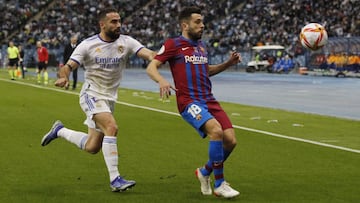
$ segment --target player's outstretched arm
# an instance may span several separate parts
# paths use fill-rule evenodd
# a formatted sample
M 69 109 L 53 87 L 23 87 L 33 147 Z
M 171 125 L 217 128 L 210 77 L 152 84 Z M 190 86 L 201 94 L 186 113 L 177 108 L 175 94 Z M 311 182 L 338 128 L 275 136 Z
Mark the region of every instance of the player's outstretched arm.
M 240 53 L 235 52 L 231 52 L 230 55 L 229 59 L 225 62 L 220 64 L 214 65 L 209 65 L 209 76 L 212 76 L 217 74 L 225 70 L 231 66 L 236 64 L 242 61 Z
M 169 83 L 159 72 L 158 69 L 162 64 L 162 62 L 158 60 L 154 59 L 148 64 L 147 69 L 146 68 L 147 73 L 151 79 L 159 84 L 160 92 L 160 97 L 162 98 L 169 97 L 171 89 L 175 90 L 176 92 L 176 88 Z
M 156 52 L 153 51 L 149 49 L 144 47 L 145 48 L 140 49 L 137 54 L 138 56 L 139 57 L 144 59 L 150 61 L 156 56 Z

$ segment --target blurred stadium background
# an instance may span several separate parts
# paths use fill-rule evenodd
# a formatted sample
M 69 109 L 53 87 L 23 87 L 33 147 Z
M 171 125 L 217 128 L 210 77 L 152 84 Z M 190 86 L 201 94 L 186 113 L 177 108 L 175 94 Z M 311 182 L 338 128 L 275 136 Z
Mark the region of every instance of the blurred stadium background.
M 207 41 L 211 64 L 223 61 L 229 50 L 237 49 L 242 54 L 243 62 L 233 68 L 238 71 L 245 70 L 246 65 L 252 58 L 251 47 L 258 45 L 281 45 L 285 47 L 283 55 L 290 54 L 293 58 L 297 67 L 306 67 L 310 70 L 319 70 L 323 72 L 332 68 L 337 71 L 354 72 L 359 72 L 359 65 L 348 64 L 347 57 L 360 55 L 360 5 L 358 0 L 338 0 L 334 1 L 316 0 L 223 0 L 216 1 L 206 0 L 103 0 L 96 1 L 92 0 L 0 0 L 0 8 L 4 11 L 0 20 L 1 63 L 4 68 L 6 64 L 6 50 L 9 41 L 14 41 L 16 45 L 22 45 L 25 50 L 24 65 L 31 68 L 36 66 L 36 49 L 35 42 L 40 39 L 49 50 L 51 56 L 50 65 L 56 67 L 64 63 L 62 58 L 63 48 L 72 35 L 77 35 L 80 41 L 98 32 L 98 26 L 96 20 L 96 15 L 100 8 L 111 6 L 118 8 L 121 12 L 123 33 L 131 35 L 148 47 L 154 50 L 158 50 L 166 38 L 179 35 L 179 30 L 176 18 L 177 13 L 183 6 L 192 5 L 197 5 L 203 8 L 205 19 L 206 29 L 202 39 Z M 310 22 L 317 22 L 325 25 L 330 39 L 327 46 L 316 52 L 310 52 L 301 47 L 298 41 L 298 36 L 302 26 Z M 335 63 L 335 67 L 321 66 L 327 57 L 332 54 L 339 58 Z M 145 67 L 145 62 L 134 57 L 129 62 L 128 67 Z
M 142 202 L 226 202 L 212 197 L 205 198 L 199 195 L 195 177 L 189 177 L 194 163 L 202 163 L 200 156 L 192 156 L 204 152 L 202 143 L 196 141 L 197 136 L 192 136 L 193 130 L 183 122 L 178 122 L 181 118 L 170 115 L 122 105 L 127 103 L 172 112 L 176 112 L 174 100 L 168 104 L 147 98 L 156 98 L 159 94 L 121 88 L 120 114 L 116 114 L 122 129 L 120 139 L 125 174 L 141 183 L 135 190 L 123 195 L 109 195 L 101 156 L 89 158 L 85 153 L 73 153 L 76 148 L 61 142 L 49 149 L 39 150 L 39 138 L 48 130 L 45 124 L 55 119 L 65 120 L 75 128 L 82 129 L 83 115 L 75 104 L 77 92 L 66 91 L 34 84 L 33 80 L 11 81 L 0 73 L 0 92 L 5 92 L 0 100 L 1 106 L 0 128 L 2 132 L 0 173 L 0 202 Z M 297 75 L 235 74 L 231 72 L 214 77 L 220 81 L 214 87 L 214 93 L 219 96 L 235 125 L 243 128 L 235 128 L 240 141 L 232 160 L 232 166 L 228 168 L 232 181 L 241 191 L 241 197 L 231 202 L 359 202 L 359 121 L 359 78 L 340 79 L 327 77 L 318 78 Z M 25 49 L 24 64 L 31 69 L 36 66 L 36 41 L 41 39 L 51 54 L 50 64 L 54 69 L 62 64 L 63 48 L 72 35 L 78 35 L 80 41 L 98 32 L 95 16 L 99 9 L 110 5 L 119 8 L 123 21 L 123 33 L 133 36 L 151 49 L 158 50 L 166 38 L 179 35 L 176 18 L 176 14 L 183 6 L 195 4 L 203 8 L 207 28 L 202 38 L 208 43 L 211 63 L 221 62 L 229 50 L 235 49 L 241 52 L 244 61 L 231 71 L 244 71 L 252 56 L 252 46 L 274 44 L 284 46 L 287 53 L 291 54 L 298 63 L 322 74 L 327 67 L 321 67 L 324 58 L 331 54 L 341 56 L 360 55 L 360 0 L 141 0 L 0 0 L 0 7 L 3 11 L 0 19 L 1 67 L 6 67 L 6 50 L 10 39 Z M 317 52 L 310 52 L 302 48 L 298 41 L 298 35 L 302 26 L 310 21 L 324 24 L 330 37 L 328 45 Z M 128 65 L 128 75 L 138 80 L 123 79 L 123 87 L 133 88 L 134 84 L 147 88 L 158 87 L 144 84 L 145 72 L 138 69 L 144 67 L 144 61 L 132 57 Z M 329 115 L 341 110 L 347 119 L 350 111 L 352 120 L 273 109 L 274 104 L 281 105 L 281 110 L 295 104 L 303 112 L 312 107 Z M 258 96 L 272 108 L 255 107 Z M 232 98 L 243 99 L 239 103 L 252 105 L 248 106 L 229 103 Z M 338 62 L 336 70 L 346 69 L 348 64 Z M 231 97 L 220 95 L 226 90 L 231 91 Z M 156 125 L 166 121 L 173 125 Z M 226 87 L 221 81 L 232 83 Z M 171 132 L 171 136 L 163 136 L 165 132 Z M 322 143 L 320 147 L 309 143 Z M 337 150 L 350 147 L 350 151 Z M 311 101 L 304 104 L 301 99 Z M 299 142 L 294 140 L 305 140 L 310 142 Z M 143 127 L 139 128 L 138 123 L 143 123 Z M 335 146 L 337 149 L 322 146 Z M 235 92 L 240 85 L 241 91 Z M 126 122 L 130 119 L 138 122 Z M 277 136 L 286 135 L 286 139 Z M 159 153 L 159 143 L 162 147 Z

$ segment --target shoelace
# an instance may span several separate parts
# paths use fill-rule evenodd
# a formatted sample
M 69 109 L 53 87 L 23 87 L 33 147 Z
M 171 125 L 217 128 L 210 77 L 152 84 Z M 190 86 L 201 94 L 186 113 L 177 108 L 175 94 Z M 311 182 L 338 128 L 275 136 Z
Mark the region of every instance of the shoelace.
M 225 182 L 224 183 L 225 187 L 224 188 L 225 190 L 230 191 L 231 191 L 230 184 L 231 183 Z

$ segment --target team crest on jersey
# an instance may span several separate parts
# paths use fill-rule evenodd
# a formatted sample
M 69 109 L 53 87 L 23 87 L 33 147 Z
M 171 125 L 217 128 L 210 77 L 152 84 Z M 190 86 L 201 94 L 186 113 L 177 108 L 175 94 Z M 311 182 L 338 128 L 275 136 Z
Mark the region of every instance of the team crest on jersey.
M 202 119 L 202 118 L 201 114 L 197 114 L 195 118 L 197 119 L 195 120 L 199 120 L 198 121 Z
M 122 53 L 124 52 L 124 48 L 121 44 L 118 48 L 118 50 L 121 54 Z
M 197 47 L 193 47 L 194 52 L 197 53 L 202 52 L 200 53 L 205 53 L 205 48 L 203 46 L 199 46 Z

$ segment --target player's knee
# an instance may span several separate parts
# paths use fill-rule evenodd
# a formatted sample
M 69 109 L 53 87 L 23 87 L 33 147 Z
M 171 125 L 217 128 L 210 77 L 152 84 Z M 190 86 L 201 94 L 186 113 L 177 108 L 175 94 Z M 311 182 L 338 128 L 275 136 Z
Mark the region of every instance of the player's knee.
M 229 140 L 228 144 L 229 148 L 233 148 L 231 149 L 235 148 L 236 144 L 237 146 L 237 141 L 235 137 L 233 137 L 233 138 Z
M 98 153 L 100 151 L 98 150 L 96 151 L 88 151 L 89 153 L 94 155 Z
M 102 148 L 92 147 L 86 147 L 85 149 L 88 153 L 93 154 L 97 154 L 100 150 Z
M 214 126 L 214 127 L 210 129 L 207 133 L 207 134 L 210 138 L 212 140 L 222 140 L 223 138 L 223 132 L 220 126 Z
M 225 148 L 231 150 L 237 145 L 237 141 L 236 139 L 234 130 L 231 127 L 230 129 L 226 129 L 224 132 L 224 144 Z
M 107 125 L 105 130 L 105 134 L 111 136 L 116 136 L 118 131 L 118 127 L 116 123 L 111 123 Z
M 86 151 L 91 154 L 96 154 L 100 151 L 101 147 L 101 145 L 92 145 L 87 143 L 85 147 L 85 151 Z

